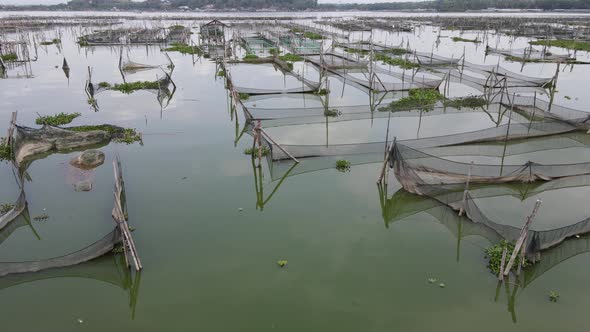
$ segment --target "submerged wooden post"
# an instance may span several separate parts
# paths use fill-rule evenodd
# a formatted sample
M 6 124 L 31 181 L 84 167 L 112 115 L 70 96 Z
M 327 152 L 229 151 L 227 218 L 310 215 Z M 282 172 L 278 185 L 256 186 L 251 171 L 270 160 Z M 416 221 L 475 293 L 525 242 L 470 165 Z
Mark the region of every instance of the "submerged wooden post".
M 504 246 L 502 255 L 501 259 L 500 268 L 499 272 L 498 277 L 499 280 L 503 280 L 504 274 L 504 270 L 505 262 L 507 254 L 507 248 L 508 247 Z
M 529 215 L 525 224 L 521 230 L 521 232 L 509 261 L 505 268 L 504 275 L 508 275 L 521 248 L 522 247 L 527 236 L 528 231 L 539 209 L 542 202 L 541 200 L 537 200 L 533 209 L 531 215 Z
M 396 137 L 394 137 L 394 140 L 390 148 L 388 153 L 386 153 L 384 160 L 379 177 L 378 176 L 377 184 L 380 184 L 383 180 L 385 173 L 386 167 L 391 155 L 391 151 L 393 150 L 396 145 Z
M 11 119 L 8 127 L 6 141 L 7 146 L 11 147 L 13 142 L 13 137 L 14 129 L 16 125 L 17 113 L 17 111 L 13 112 L 12 111 Z
M 470 164 L 468 171 L 468 174 L 466 182 L 462 200 L 462 205 L 459 212 L 459 216 L 462 216 L 465 211 L 465 208 L 469 186 L 472 174 L 472 170 L 474 165 L 474 161 L 471 161 Z
M 524 245 L 520 253 L 521 253 L 520 258 L 520 262 L 519 262 L 516 274 L 518 276 L 520 275 L 522 267 L 523 267 L 525 262 L 526 248 L 526 244 L 528 237 L 528 232 L 524 240 Z
M 126 259 L 128 265 L 129 267 L 129 257 L 133 261 L 136 271 L 142 270 L 142 265 L 130 230 L 127 221 L 125 214 L 121 196 L 122 196 L 124 189 L 119 160 L 117 159 L 113 161 L 113 166 L 115 178 L 115 190 L 114 194 L 115 200 L 115 205 L 112 212 L 112 216 L 121 231 L 121 238 Z

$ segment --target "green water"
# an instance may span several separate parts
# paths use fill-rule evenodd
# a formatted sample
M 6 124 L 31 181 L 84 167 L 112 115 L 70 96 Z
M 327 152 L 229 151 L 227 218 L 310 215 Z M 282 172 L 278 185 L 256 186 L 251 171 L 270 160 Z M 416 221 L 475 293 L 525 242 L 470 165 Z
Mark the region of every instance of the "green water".
M 28 170 L 33 181 L 25 184 L 31 217 L 47 212 L 49 220 L 18 228 L 0 246 L 0 261 L 32 260 L 63 255 L 94 242 L 112 230 L 113 180 L 111 161 L 118 154 L 124 169 L 130 224 L 136 228 L 134 236 L 144 267 L 140 279 L 134 278 L 135 292 L 125 288 L 124 276 L 110 255 L 70 270 L 40 275 L 39 280 L 7 287 L 9 278 L 0 279 L 0 307 L 3 329 L 14 331 L 125 331 L 327 331 L 517 331 L 584 330 L 589 297 L 590 255 L 582 254 L 565 261 L 536 278 L 523 289 L 507 283 L 497 290 L 497 278 L 488 272 L 482 249 L 490 244 L 483 236 L 459 236 L 441 221 L 445 215 L 435 216 L 422 212 L 385 224 L 376 180 L 380 164 L 355 165 L 348 174 L 329 169 L 288 177 L 262 209 L 258 210 L 253 163 L 242 151 L 253 143 L 247 134 L 234 146 L 236 124 L 230 120 L 227 93 L 214 63 L 203 59 L 193 64 L 192 57 L 169 53 L 177 67 L 172 75 L 178 89 L 169 106 L 162 110 L 153 93 L 142 91 L 127 95 L 109 91 L 98 94 L 99 113 L 88 107 L 83 89 L 88 65 L 93 66 L 93 81 L 121 82 L 117 68 L 118 48 L 77 49 L 72 35 L 65 31 L 63 54 L 53 46 L 39 50 L 39 60 L 33 64 L 34 79 L 0 80 L 0 130 L 3 134 L 11 112 L 19 109 L 19 124 L 32 126 L 38 113 L 82 112 L 72 125 L 109 123 L 134 128 L 144 133 L 144 145 L 111 144 L 102 148 L 108 160 L 89 175 L 96 184 L 90 193 L 74 192 L 72 182 L 81 177 L 67 163 L 78 153 L 58 154 L 34 162 Z M 377 141 L 383 137 L 384 122 L 360 121 L 352 135 L 352 124 L 335 124 L 330 129 L 330 140 L 345 142 Z M 283 142 L 307 141 L 324 144 L 324 125 L 273 131 Z M 466 127 L 484 128 L 485 117 L 473 115 L 438 121 L 442 133 L 459 132 Z M 568 193 L 578 198 L 558 215 L 561 205 L 554 201 L 548 205 L 552 210 L 545 219 L 558 216 L 578 220 L 585 212 L 580 190 Z M 0 202 L 12 202 L 18 192 L 9 166 L 0 165 Z M 134 61 L 163 64 L 167 62 L 157 47 L 135 47 L 128 50 Z M 394 125 L 400 135 L 415 138 L 418 120 L 409 118 Z M 563 93 L 575 93 L 576 84 L 589 69 L 580 68 L 579 74 L 565 74 Z M 515 199 L 497 216 L 522 218 L 522 203 Z M 271 182 L 267 167 L 264 163 L 264 198 L 272 192 L 278 181 Z M 347 91 L 340 101 L 357 100 L 363 104 L 362 93 Z M 137 73 L 132 79 L 155 79 L 159 71 Z M 437 118 L 425 120 L 426 135 L 437 129 Z M 71 68 L 69 82 L 60 68 L 65 55 Z M 547 301 L 551 289 L 561 294 L 558 304 Z M 388 192 L 391 196 L 400 187 L 392 178 Z M 536 67 L 530 71 L 550 73 L 553 69 Z M 286 268 L 277 267 L 277 260 L 288 260 Z M 575 102 L 590 105 L 587 95 Z M 559 200 L 559 193 L 552 193 L 546 199 Z M 427 278 L 437 278 L 436 283 L 430 285 Z

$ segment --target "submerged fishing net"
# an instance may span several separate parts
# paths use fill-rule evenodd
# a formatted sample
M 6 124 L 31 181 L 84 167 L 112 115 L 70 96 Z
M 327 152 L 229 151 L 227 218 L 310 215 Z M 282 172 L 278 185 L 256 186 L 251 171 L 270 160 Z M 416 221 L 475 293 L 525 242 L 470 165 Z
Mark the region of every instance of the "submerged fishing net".
M 58 257 L 40 260 L 21 262 L 0 262 L 0 277 L 10 274 L 15 274 L 35 272 L 48 269 L 63 267 L 74 265 L 94 259 L 104 255 L 112 251 L 116 244 L 121 243 L 121 234 L 118 226 L 113 231 L 94 243 L 82 249 L 72 253 Z

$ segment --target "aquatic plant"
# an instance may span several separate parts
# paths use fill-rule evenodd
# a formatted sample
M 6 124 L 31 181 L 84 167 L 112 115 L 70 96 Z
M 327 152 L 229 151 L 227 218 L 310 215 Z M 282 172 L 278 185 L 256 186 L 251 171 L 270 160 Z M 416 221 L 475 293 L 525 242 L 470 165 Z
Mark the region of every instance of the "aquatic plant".
M 413 53 L 409 50 L 404 48 L 396 48 L 398 47 L 388 50 L 387 52 L 394 55 L 402 55 L 409 54 Z
M 73 113 L 66 113 L 62 112 L 56 115 L 48 116 L 40 116 L 34 121 L 38 125 L 43 125 L 60 126 L 71 123 L 74 119 L 81 116 L 81 113 L 77 112 Z
M 313 93 L 316 95 L 321 96 L 327 95 L 330 92 L 326 89 L 324 88 L 319 90 Z
M 485 256 L 488 260 L 488 268 L 494 275 L 498 275 L 500 271 L 502 256 L 504 248 L 507 248 L 507 252 L 506 263 L 514 250 L 514 244 L 508 242 L 502 239 L 500 242 L 492 246 L 485 249 Z M 528 266 L 528 262 L 525 258 L 524 267 Z M 514 264 L 511 269 L 517 268 L 518 264 Z
M 536 63 L 540 63 L 553 62 L 553 61 L 545 59 L 522 57 L 510 55 L 506 55 L 508 56 L 505 56 L 505 60 L 515 62 Z M 572 59 L 562 59 L 564 60 L 559 60 L 563 63 L 572 64 L 585 64 L 585 62 Z M 545 55 L 549 55 L 551 54 L 547 54 Z
M 97 84 L 99 85 L 98 86 L 102 88 L 110 88 L 111 84 L 107 82 L 101 82 Z
M 336 169 L 341 172 L 345 172 L 350 171 L 351 164 L 349 161 L 345 160 L 337 160 L 336 163 Z
M 281 53 L 277 48 L 270 48 L 268 51 L 269 54 L 273 55 L 277 55 Z
M 85 36 L 83 36 L 78 38 L 78 44 L 81 46 L 90 46 L 90 44 Z
M 257 55 L 249 53 L 250 54 L 246 54 L 243 59 L 246 60 L 250 60 L 259 59 L 259 57 Z
M 289 53 L 287 53 L 284 55 L 279 56 L 279 59 L 284 61 L 293 62 L 303 61 L 303 57 L 301 57 L 301 56 Z
M 178 52 L 182 54 L 200 55 L 202 52 L 201 48 L 198 46 L 193 46 L 183 43 L 175 42 L 170 44 L 170 47 L 162 49 L 162 51 L 173 52 Z
M 248 148 L 244 150 L 244 154 L 247 155 L 258 156 L 258 148 Z M 264 145 L 261 149 L 261 154 L 262 156 L 266 156 L 270 154 L 271 152 L 269 148 L 265 146 Z
M 397 66 L 403 69 L 409 69 L 416 68 L 420 67 L 420 65 L 411 61 L 405 59 L 399 58 L 393 58 L 386 55 L 380 54 L 376 54 L 375 56 L 375 60 L 380 61 L 381 61 L 386 64 L 394 66 Z
M 239 93 L 238 95 L 241 101 L 242 100 L 248 100 L 250 97 L 250 95 L 246 93 Z
M 324 115 L 330 117 L 336 117 L 342 114 L 338 109 L 327 109 L 325 110 L 324 111 Z
M 181 30 L 185 28 L 185 26 L 184 25 L 176 24 L 169 27 L 172 30 Z
M 474 39 L 468 39 L 460 37 L 452 37 L 453 42 L 463 42 L 476 43 L 480 43 L 482 42 L 477 39 L 478 38 Z
M 109 89 L 119 91 L 126 94 L 130 94 L 138 90 L 145 90 L 147 89 L 156 90 L 160 89 L 160 81 L 139 81 L 135 82 L 116 84 Z
M 435 103 L 444 98 L 437 89 L 414 89 L 409 91 L 409 95 L 396 101 L 391 102 L 388 106 L 380 108 L 379 111 L 393 111 L 404 110 L 421 109 L 427 111 L 431 110 Z
M 1 55 L 0 54 L 0 58 L 4 61 L 17 61 L 18 59 L 18 57 L 16 53 L 9 53 Z
M 277 266 L 278 264 L 281 268 L 286 266 L 288 262 L 287 260 L 280 260 L 278 261 L 277 262 Z
M 12 160 L 12 147 L 8 144 L 7 143 L 7 139 L 3 137 L 1 138 L 0 139 L 0 161 L 11 160 Z
M 559 293 L 554 291 L 550 291 L 549 294 L 549 300 L 552 302 L 557 302 L 560 296 L 560 294 Z
M 590 52 L 590 42 L 586 41 L 572 40 L 562 40 L 544 40 L 532 41 L 528 43 L 532 45 L 542 46 L 557 47 L 569 49 L 574 50 L 586 51 Z
M 304 32 L 304 37 L 310 39 L 315 40 L 319 40 L 323 39 L 323 36 L 319 34 L 314 32 L 313 32 L 308 31 Z
M 33 220 L 38 221 L 46 221 L 49 217 L 49 215 L 45 213 L 40 214 L 42 215 L 38 215 L 33 218 Z
M 224 77 L 226 76 L 226 72 L 223 70 L 219 70 L 217 74 L 218 77 Z
M 61 40 L 57 38 L 55 38 L 50 41 L 45 41 L 39 43 L 42 45 L 46 45 L 44 46 L 50 45 L 57 44 L 61 43 Z
M 10 203 L 5 203 L 7 204 L 1 204 L 0 207 L 0 216 L 5 214 L 14 208 L 14 204 Z
M 438 281 L 437 280 L 436 278 L 429 278 L 427 279 L 428 283 L 432 284 Z
M 112 252 L 113 253 L 122 253 L 124 252 L 124 248 L 122 244 L 118 245 L 117 245 L 113 247 Z
M 486 100 L 482 97 L 469 96 L 468 97 L 449 99 L 444 100 L 443 103 L 444 106 L 459 109 L 459 110 L 464 107 L 469 108 L 474 108 L 483 107 L 487 104 Z
M 70 127 L 64 128 L 72 131 L 83 132 L 94 131 L 98 130 L 105 131 L 110 134 L 114 142 L 122 143 L 131 144 L 138 141 L 141 142 L 142 138 L 141 134 L 134 129 L 128 128 L 123 128 L 111 125 L 103 124 L 105 125 L 90 125 Z

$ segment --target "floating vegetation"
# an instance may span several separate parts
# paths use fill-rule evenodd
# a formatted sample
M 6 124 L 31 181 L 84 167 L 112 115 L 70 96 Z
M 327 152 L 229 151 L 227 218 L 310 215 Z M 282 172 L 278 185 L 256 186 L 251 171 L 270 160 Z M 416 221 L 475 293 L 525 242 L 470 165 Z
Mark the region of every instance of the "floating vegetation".
M 116 245 L 118 246 L 114 246 L 112 250 L 112 253 L 122 253 L 124 252 L 124 248 L 123 245 Z
M 497 244 L 486 249 L 485 248 L 485 253 L 486 257 L 489 261 L 488 268 L 494 275 L 498 275 L 500 271 L 501 262 L 504 248 L 507 248 L 507 256 L 512 254 L 514 250 L 514 244 L 508 242 L 504 240 Z M 523 266 L 525 267 L 529 264 L 526 258 Z M 512 269 L 517 268 L 518 264 L 513 264 Z
M 353 48 L 348 47 L 344 50 L 348 53 L 352 53 L 361 55 L 365 55 L 369 54 L 369 52 L 368 50 Z
M 79 45 L 83 47 L 88 46 L 90 46 L 90 44 L 86 37 L 79 37 L 78 42 Z
M 428 283 L 433 284 L 438 281 L 437 280 L 436 278 L 429 278 L 427 279 Z
M 109 89 L 119 91 L 126 94 L 130 94 L 138 90 L 149 90 L 147 89 L 156 90 L 160 90 L 160 81 L 136 81 L 138 82 L 123 83 L 114 85 Z
M 560 296 L 560 294 L 559 293 L 554 291 L 550 291 L 549 294 L 549 300 L 552 302 L 557 302 Z
M 308 31 L 304 32 L 304 37 L 310 39 L 315 40 L 319 40 L 323 39 L 323 36 L 319 34 L 314 32 L 313 32 Z
M 287 53 L 287 54 L 279 56 L 279 59 L 283 61 L 292 62 L 294 62 L 303 61 L 303 57 L 301 57 L 301 56 L 289 53 Z
M 44 41 L 39 44 L 46 46 L 56 44 L 60 44 L 61 42 L 61 40 L 57 38 L 56 38 L 49 41 Z
M 270 48 L 268 51 L 269 54 L 273 55 L 277 55 L 281 53 L 278 49 L 274 48 Z
M 336 169 L 341 172 L 346 172 L 350 171 L 351 165 L 351 164 L 349 161 L 345 160 L 337 160 L 336 163 Z
M 404 48 L 393 48 L 387 51 L 387 52 L 394 55 L 402 55 L 409 54 L 413 53 L 409 50 Z
M 468 39 L 460 37 L 452 37 L 453 42 L 460 42 L 477 43 L 481 43 L 481 41 L 476 38 L 474 39 Z
M 38 125 L 43 125 L 60 126 L 71 123 L 74 119 L 81 116 L 81 113 L 77 112 L 73 113 L 65 113 L 61 112 L 61 113 L 51 116 L 40 116 L 34 121 Z
M 98 86 L 102 88 L 110 88 L 111 84 L 107 82 L 101 82 L 97 84 L 99 85 Z
M 388 106 L 380 108 L 379 111 L 395 111 L 402 110 L 421 109 L 427 111 L 431 110 L 435 103 L 440 100 L 444 98 L 437 89 L 414 89 L 409 91 L 409 95 L 396 101 L 391 102 Z
M 248 148 L 244 150 L 244 154 L 247 155 L 258 156 L 258 148 Z M 271 152 L 269 148 L 265 146 L 264 145 L 261 149 L 261 154 L 262 156 L 266 156 L 270 154 Z
M 0 161 L 11 160 L 12 160 L 12 150 L 11 146 L 7 143 L 7 139 L 2 137 L 1 139 L 0 137 Z
M 248 100 L 250 97 L 250 95 L 246 93 L 239 93 L 238 95 L 241 101 L 242 100 Z
M 327 95 L 330 92 L 326 89 L 324 88 L 319 90 L 313 93 L 316 95 L 321 96 Z
M 243 59 L 244 60 L 252 60 L 259 59 L 259 57 L 257 55 L 253 54 L 246 54 Z
M 536 41 L 532 41 L 528 44 L 539 46 L 550 46 L 564 48 L 573 50 L 577 50 L 586 51 L 590 52 L 590 42 L 586 41 L 568 40 L 540 40 Z
M 340 111 L 336 109 L 327 109 L 324 111 L 324 115 L 330 117 L 336 117 L 341 115 L 342 114 L 341 111 Z
M 202 55 L 202 51 L 200 47 L 196 46 L 192 46 L 184 43 L 175 42 L 170 44 L 170 47 L 162 49 L 162 51 L 173 52 L 179 52 L 182 54 Z
M 393 58 L 386 55 L 380 54 L 376 54 L 375 56 L 375 60 L 380 61 L 381 61 L 386 64 L 394 66 L 397 66 L 403 69 L 411 69 L 420 67 L 420 65 L 411 61 L 405 59 L 399 58 Z
M 506 57 L 505 55 L 505 60 L 515 62 L 536 63 L 559 62 L 570 64 L 587 64 L 587 62 L 579 61 L 572 58 L 564 59 L 541 58 L 519 57 L 520 56 L 508 55 Z M 550 53 L 545 55 L 550 56 Z
M 487 104 L 486 100 L 482 97 L 469 96 L 469 97 L 456 98 L 452 99 L 447 99 L 442 102 L 445 107 L 450 107 L 455 108 L 460 110 L 462 107 L 469 108 L 477 108 L 486 106 Z
M 14 204 L 10 203 L 5 203 L 7 204 L 1 204 L 0 207 L 0 216 L 5 214 L 14 208 Z
M 83 132 L 94 131 L 98 130 L 105 131 L 110 134 L 114 142 L 122 143 L 131 144 L 138 141 L 141 142 L 142 138 L 141 134 L 134 129 L 128 128 L 123 128 L 111 125 L 105 125 L 91 125 L 71 127 L 65 128 L 65 129 L 78 132 Z
M 40 214 L 42 215 L 38 215 L 33 218 L 33 220 L 38 221 L 46 221 L 49 217 L 49 215 L 45 213 Z
M 277 265 L 278 265 L 282 268 L 286 266 L 288 263 L 288 261 L 286 260 L 279 260 L 278 262 L 277 260 Z
M 218 77 L 224 77 L 226 76 L 226 72 L 223 70 L 219 70 L 217 74 Z
M 16 53 L 9 53 L 1 55 L 0 54 L 0 58 L 4 61 L 17 61 L 18 59 L 18 57 Z

